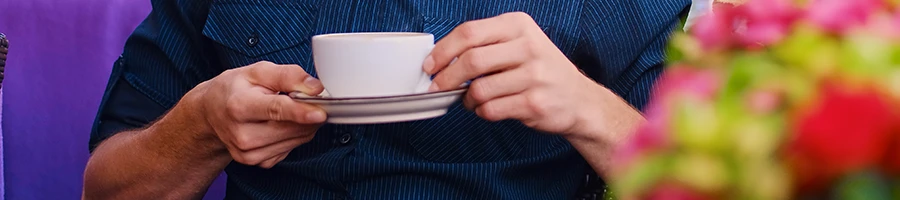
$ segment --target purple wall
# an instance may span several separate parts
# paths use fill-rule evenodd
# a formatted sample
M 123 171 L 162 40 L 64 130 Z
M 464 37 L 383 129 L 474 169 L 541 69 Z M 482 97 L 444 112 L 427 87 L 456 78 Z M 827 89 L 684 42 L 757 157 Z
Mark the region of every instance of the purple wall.
M 90 128 L 113 62 L 120 52 L 126 38 L 134 28 L 149 12 L 149 0 L 0 0 L 0 31 L 6 34 L 10 41 L 10 51 L 6 68 L 2 105 L 2 161 L 4 180 L 4 197 L 10 199 L 79 199 L 81 194 L 83 170 L 88 156 L 87 147 Z M 222 199 L 223 191 L 220 180 L 210 192 L 207 199 Z

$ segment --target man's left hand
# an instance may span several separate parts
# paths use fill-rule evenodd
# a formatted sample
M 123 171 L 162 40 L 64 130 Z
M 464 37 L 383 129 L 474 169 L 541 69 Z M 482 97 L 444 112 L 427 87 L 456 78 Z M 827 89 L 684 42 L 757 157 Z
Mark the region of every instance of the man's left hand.
M 505 14 L 490 18 L 463 23 L 436 44 L 431 54 L 426 60 L 424 66 L 425 71 L 436 75 L 431 91 L 454 89 L 469 80 L 473 80 L 464 101 L 465 105 L 487 120 L 496 121 L 508 119 L 516 119 L 531 127 L 541 131 L 563 135 L 584 134 L 594 131 L 610 118 L 605 112 L 610 103 L 631 108 L 617 97 L 612 92 L 585 76 L 554 44 L 528 14 L 518 12 Z

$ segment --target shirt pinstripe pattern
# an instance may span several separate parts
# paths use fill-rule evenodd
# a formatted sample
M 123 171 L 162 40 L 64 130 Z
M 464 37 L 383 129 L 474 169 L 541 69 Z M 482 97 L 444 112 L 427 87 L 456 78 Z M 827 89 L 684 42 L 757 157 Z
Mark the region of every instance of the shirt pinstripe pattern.
M 394 31 L 428 32 L 440 39 L 461 23 L 513 11 L 523 11 L 531 14 L 558 48 L 591 78 L 608 87 L 639 109 L 647 102 L 651 87 L 661 72 L 666 40 L 680 14 L 691 1 L 685 0 L 456 0 L 431 1 L 410 0 L 152 0 L 153 11 L 128 40 L 120 60 L 116 62 L 91 135 L 90 149 L 116 132 L 147 125 L 174 105 L 192 87 L 228 69 L 247 65 L 262 60 L 302 66 L 315 77 L 311 56 L 310 37 L 317 34 L 343 32 Z M 563 138 L 540 133 L 514 121 L 492 123 L 481 119 L 457 104 L 443 117 L 412 122 L 368 125 L 325 125 L 311 142 L 295 149 L 283 162 L 268 170 L 234 163 L 228 166 L 227 199 L 573 199 L 586 171 L 590 170 L 582 157 Z M 342 137 L 351 137 L 348 143 L 341 143 Z

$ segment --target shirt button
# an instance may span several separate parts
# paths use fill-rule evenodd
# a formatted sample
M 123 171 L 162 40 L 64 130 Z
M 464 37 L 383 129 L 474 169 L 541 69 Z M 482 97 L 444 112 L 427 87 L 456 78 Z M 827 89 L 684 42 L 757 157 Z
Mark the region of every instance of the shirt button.
M 340 143 L 342 144 L 346 144 L 350 142 L 352 138 L 352 137 L 349 133 L 347 134 L 342 135 L 340 139 L 339 140 Z
M 254 35 L 249 36 L 247 40 L 247 44 L 249 47 L 253 47 L 257 45 L 259 42 L 259 37 L 257 35 L 253 34 Z

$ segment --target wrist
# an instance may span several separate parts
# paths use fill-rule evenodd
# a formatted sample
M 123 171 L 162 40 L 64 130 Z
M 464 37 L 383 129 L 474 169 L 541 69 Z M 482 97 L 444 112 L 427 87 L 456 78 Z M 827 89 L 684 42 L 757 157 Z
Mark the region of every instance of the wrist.
M 604 87 L 597 85 L 600 90 L 596 90 L 591 94 L 597 94 L 591 104 L 584 107 L 582 114 L 579 114 L 577 126 L 569 133 L 564 136 L 576 150 L 578 150 L 596 172 L 602 177 L 607 178 L 611 177 L 609 170 L 611 162 L 612 153 L 628 138 L 636 132 L 639 127 L 645 120 L 641 113 L 636 110 L 625 101 L 614 93 Z
M 606 143 L 614 143 L 633 134 L 645 120 L 642 114 L 623 99 L 610 90 L 598 84 L 598 91 L 592 92 L 598 96 L 588 107 L 590 109 L 582 109 L 582 113 L 579 117 L 579 126 L 570 134 L 573 139 L 589 140 Z
M 202 84 L 185 94 L 179 102 L 161 119 L 151 128 L 158 129 L 156 131 L 179 134 L 169 136 L 193 145 L 195 150 L 203 150 L 211 155 L 218 156 L 217 154 L 227 154 L 227 149 L 218 137 L 212 127 L 209 123 L 204 113 L 206 113 L 202 98 L 205 92 Z

